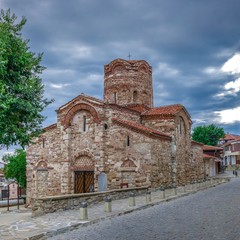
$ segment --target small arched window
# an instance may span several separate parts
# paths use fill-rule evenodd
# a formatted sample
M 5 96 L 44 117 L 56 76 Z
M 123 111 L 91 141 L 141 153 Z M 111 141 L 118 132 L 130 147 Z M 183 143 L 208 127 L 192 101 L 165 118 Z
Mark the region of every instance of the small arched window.
M 115 91 L 113 96 L 114 98 L 114 103 L 117 103 L 117 93 Z
M 182 135 L 186 134 L 185 133 L 185 128 L 184 119 L 183 121 L 182 117 L 180 117 L 179 122 L 179 133 Z
M 45 148 L 45 138 L 42 138 L 42 148 Z
M 131 137 L 127 136 L 127 146 L 130 146 L 130 138 Z
M 136 90 L 133 92 L 133 102 L 136 102 L 137 100 L 138 94 Z
M 86 116 L 84 114 L 83 119 L 83 130 L 85 133 L 86 129 Z

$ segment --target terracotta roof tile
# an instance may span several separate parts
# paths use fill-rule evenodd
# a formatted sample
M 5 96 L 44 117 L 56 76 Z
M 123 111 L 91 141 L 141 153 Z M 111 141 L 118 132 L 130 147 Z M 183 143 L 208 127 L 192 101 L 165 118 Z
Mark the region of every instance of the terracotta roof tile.
M 229 141 L 223 144 L 223 146 L 227 146 L 232 144 L 233 143 L 240 141 L 240 137 L 239 137 L 234 140 Z
M 148 127 L 146 127 L 140 124 L 128 121 L 118 119 L 114 118 L 112 120 L 113 122 L 118 124 L 124 127 L 125 127 L 139 131 L 139 132 L 148 134 L 155 137 L 163 138 L 167 140 L 171 140 L 171 136 L 169 135 L 156 130 Z
M 209 159 L 219 159 L 217 157 L 207 154 L 204 153 L 203 156 L 204 158 Z
M 207 154 L 204 153 L 203 156 L 204 159 L 214 159 L 216 163 L 217 162 L 221 162 L 221 159 L 211 155 Z
M 211 150 L 223 150 L 223 148 L 215 146 L 205 145 L 204 144 L 203 149 L 204 151 Z
M 219 139 L 222 140 L 237 140 L 240 136 L 236 135 L 230 134 L 227 133 L 224 138 Z
M 199 145 L 203 146 L 205 144 L 192 140 L 191 139 L 191 144 L 195 145 Z
M 174 104 L 176 105 L 161 106 L 163 107 L 152 108 L 141 115 L 145 116 L 154 115 L 173 116 L 177 114 L 177 113 L 183 109 L 185 109 L 183 108 L 185 107 L 180 104 Z

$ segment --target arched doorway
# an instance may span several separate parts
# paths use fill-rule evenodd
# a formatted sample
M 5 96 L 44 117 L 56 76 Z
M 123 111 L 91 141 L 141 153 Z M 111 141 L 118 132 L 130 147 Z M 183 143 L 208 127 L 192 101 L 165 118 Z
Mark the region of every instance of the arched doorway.
M 76 158 L 73 164 L 74 176 L 74 193 L 82 193 L 93 192 L 94 190 L 94 165 L 92 160 L 91 157 L 87 156 L 80 156 Z

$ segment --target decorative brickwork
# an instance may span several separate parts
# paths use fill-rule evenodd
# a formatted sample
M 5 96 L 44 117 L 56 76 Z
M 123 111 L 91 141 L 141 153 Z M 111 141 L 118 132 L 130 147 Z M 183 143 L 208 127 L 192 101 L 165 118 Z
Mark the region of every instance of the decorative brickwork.
M 121 59 L 116 59 L 109 64 L 104 66 L 104 98 L 105 102 L 116 103 L 120 105 L 133 104 L 143 104 L 149 107 L 153 107 L 153 101 L 152 78 L 152 69 L 150 65 L 144 60 L 134 61 L 135 60 L 128 61 Z
M 89 105 L 88 104 L 80 103 L 82 104 L 78 104 L 72 107 L 67 113 L 62 124 L 63 125 L 66 127 L 68 127 L 69 126 L 72 119 L 74 115 L 75 114 L 80 111 L 84 111 L 83 110 L 90 112 L 90 113 L 93 117 L 94 122 L 99 123 L 100 121 L 97 113 L 95 109 Z
M 150 187 L 157 188 L 161 186 L 170 187 L 182 185 L 204 178 L 204 169 L 201 144 L 190 141 L 191 119 L 185 107 L 179 104 L 154 108 L 152 90 L 152 67 L 145 61 L 116 59 L 104 67 L 104 101 L 82 94 L 60 107 L 57 111 L 57 123 L 45 128 L 43 134 L 35 139 L 34 143 L 27 148 L 27 199 L 28 203 L 37 198 L 49 196 L 72 194 L 78 192 L 94 190 L 98 192 L 98 184 L 100 174 L 106 176 L 107 190 L 119 189 L 123 186 L 134 187 Z
M 71 170 L 78 171 L 94 171 L 94 163 L 90 157 L 88 156 L 83 156 L 85 155 L 81 156 L 80 156 L 75 159 L 72 163 L 72 165 Z

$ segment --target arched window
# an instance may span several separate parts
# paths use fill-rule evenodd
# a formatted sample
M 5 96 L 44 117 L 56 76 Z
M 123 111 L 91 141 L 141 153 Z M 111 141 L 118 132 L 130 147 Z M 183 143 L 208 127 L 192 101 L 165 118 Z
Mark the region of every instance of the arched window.
M 45 138 L 43 138 L 42 141 L 42 148 L 45 148 Z
M 114 97 L 113 95 L 114 99 L 114 103 L 117 103 L 117 94 L 118 93 L 114 92 Z
M 83 119 L 83 130 L 85 133 L 86 129 L 86 116 L 84 114 Z
M 130 138 L 131 137 L 127 136 L 127 146 L 130 146 Z
M 137 100 L 138 94 L 136 90 L 133 92 L 133 102 L 136 102 Z
M 187 132 L 185 132 L 185 126 L 184 121 L 181 116 L 179 119 L 179 132 L 182 136 L 183 135 Z

